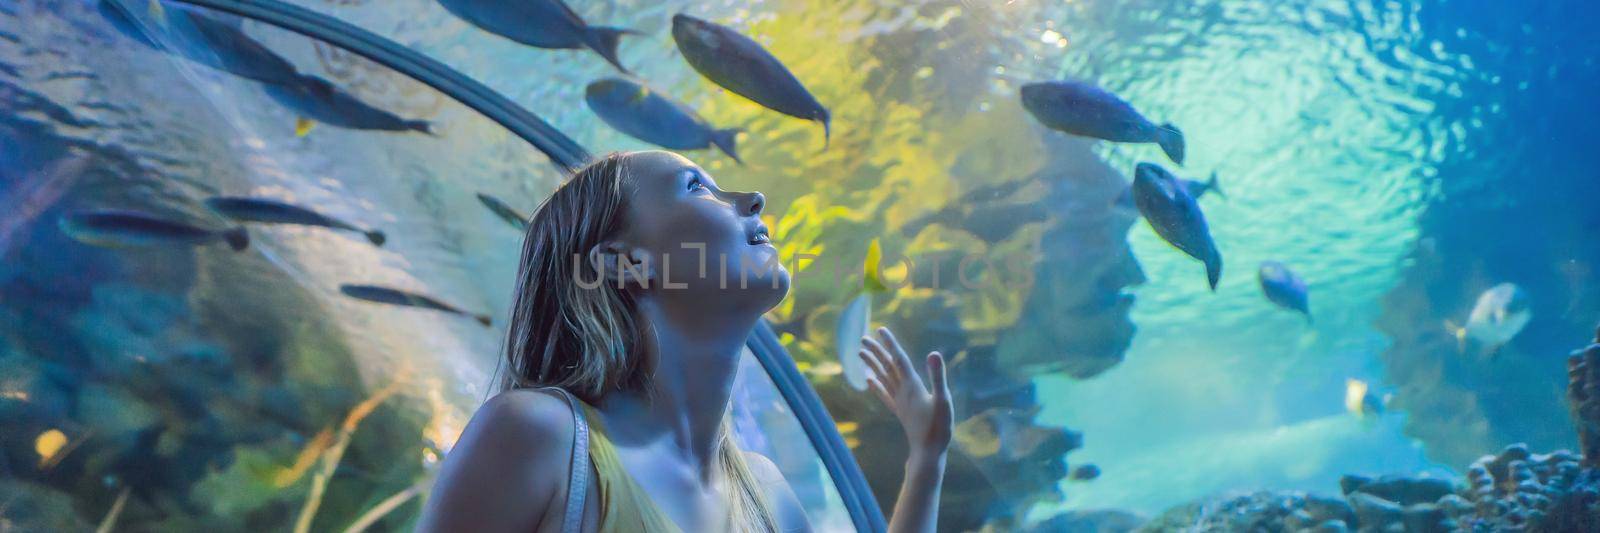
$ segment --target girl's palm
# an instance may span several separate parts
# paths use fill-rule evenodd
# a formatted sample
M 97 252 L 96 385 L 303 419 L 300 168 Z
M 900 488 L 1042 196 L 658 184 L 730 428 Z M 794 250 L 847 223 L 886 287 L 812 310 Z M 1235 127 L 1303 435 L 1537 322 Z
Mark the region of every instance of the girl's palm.
M 868 378 L 869 388 L 901 421 L 912 449 L 926 453 L 944 454 L 951 439 L 953 416 L 943 357 L 937 352 L 930 352 L 926 357 L 925 364 L 931 383 L 925 384 L 902 346 L 887 328 L 880 327 L 876 332 L 879 338 L 864 337 L 860 356 L 872 370 L 873 376 Z

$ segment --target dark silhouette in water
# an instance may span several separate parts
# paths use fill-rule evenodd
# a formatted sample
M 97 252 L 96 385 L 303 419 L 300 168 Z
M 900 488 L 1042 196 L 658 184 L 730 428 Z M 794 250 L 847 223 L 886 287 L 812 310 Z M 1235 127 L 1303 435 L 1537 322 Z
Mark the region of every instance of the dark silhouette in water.
M 708 79 L 720 86 L 775 111 L 799 118 L 821 122 L 824 128 L 825 148 L 828 141 L 831 118 L 828 111 L 782 63 L 755 41 L 727 27 L 679 13 L 672 18 L 672 35 L 680 51 L 691 66 Z
M 479 28 L 522 44 L 547 49 L 592 49 L 621 71 L 628 72 L 617 57 L 617 48 L 622 35 L 639 33 L 628 29 L 596 26 L 589 25 L 561 0 L 439 0 L 440 4 L 452 14 Z
M 1182 187 L 1197 201 L 1207 194 L 1212 193 L 1224 199 L 1228 198 L 1219 185 L 1217 173 L 1213 171 L 1209 178 L 1204 182 L 1179 177 L 1175 178 L 1178 184 Z M 1133 197 L 1131 184 L 1116 200 L 1117 206 L 1129 209 L 1137 209 Z
M 497 216 L 518 230 L 526 230 L 528 223 L 528 218 L 522 215 L 503 201 L 490 195 L 480 192 L 475 195 L 483 205 Z
M 304 120 L 322 122 L 339 127 L 364 130 L 417 131 L 432 135 L 431 125 L 428 121 L 404 119 L 390 112 L 371 106 L 322 78 L 310 75 L 301 75 L 294 82 L 286 84 L 268 84 L 264 86 L 268 95 L 281 104 L 297 113 Z M 305 126 L 300 126 L 298 134 L 305 134 Z
M 299 75 L 295 67 L 285 58 L 245 34 L 237 23 L 229 23 L 210 16 L 181 7 L 164 8 L 157 14 L 141 15 L 124 0 L 99 0 L 97 9 L 119 32 L 148 47 L 244 78 L 265 83 L 292 83 Z
M 225 241 L 235 252 L 248 248 L 249 238 L 243 227 L 224 230 L 210 230 L 140 212 L 116 210 L 101 210 L 72 213 L 59 219 L 60 228 L 69 236 L 83 243 L 103 247 L 144 247 L 148 246 L 201 245 L 220 240 Z
M 269 199 L 242 197 L 213 197 L 205 201 L 206 205 L 213 210 L 235 221 L 316 226 L 357 232 L 363 234 L 374 246 L 382 246 L 387 239 L 381 231 L 363 229 L 337 219 L 323 215 L 309 209 Z
M 714 145 L 736 161 L 742 163 L 736 152 L 735 141 L 740 129 L 716 129 L 686 105 L 670 99 L 638 82 L 617 78 L 608 78 L 593 82 L 586 87 L 585 100 L 592 111 L 610 126 L 628 135 L 664 148 L 679 150 L 693 150 L 709 148 Z
M 487 327 L 492 325 L 491 319 L 488 315 L 472 314 L 428 296 L 413 293 L 396 289 L 371 285 L 349 284 L 340 285 L 340 292 L 353 298 L 379 303 L 435 310 L 470 317 Z
M 1209 287 L 1215 291 L 1222 269 L 1222 258 L 1214 243 L 1204 216 L 1195 200 L 1188 192 L 1170 173 L 1160 166 L 1147 162 L 1137 164 L 1133 186 L 1134 200 L 1140 212 L 1159 236 L 1185 253 L 1205 263 Z
M 1171 124 L 1155 125 L 1120 97 L 1086 83 L 1062 81 L 1027 83 L 1019 89 L 1023 107 L 1045 126 L 1071 134 L 1116 142 L 1157 143 L 1173 162 L 1182 165 L 1184 161 L 1184 140 L 1180 131 Z
M 1261 287 L 1268 300 L 1281 307 L 1304 314 L 1308 322 L 1312 321 L 1308 300 L 1308 287 L 1304 280 L 1282 263 L 1275 261 L 1264 261 L 1259 265 L 1258 274 Z

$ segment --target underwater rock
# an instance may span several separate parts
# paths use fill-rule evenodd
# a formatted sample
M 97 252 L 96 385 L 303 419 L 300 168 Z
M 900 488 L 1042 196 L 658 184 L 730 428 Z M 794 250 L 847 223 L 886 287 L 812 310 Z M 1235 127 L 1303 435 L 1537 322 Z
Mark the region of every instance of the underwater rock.
M 1391 475 L 1383 476 L 1375 480 L 1361 476 L 1347 475 L 1340 479 L 1341 490 L 1347 496 L 1354 492 L 1361 492 L 1404 505 L 1410 505 L 1433 502 L 1453 492 L 1454 487 L 1450 481 L 1436 478 L 1409 478 Z
M 1572 353 L 1568 359 L 1568 404 L 1578 434 L 1579 444 L 1579 451 L 1583 458 L 1583 466 L 1591 468 L 1600 466 L 1600 328 L 1597 328 L 1595 342 L 1587 347 Z
M 1108 509 L 1094 509 L 1063 512 L 1032 526 L 1028 531 L 1038 533 L 1124 533 L 1134 531 L 1148 520 L 1137 514 L 1122 510 Z
M 1262 491 L 1240 495 L 1224 496 L 1214 499 L 1182 505 L 1165 512 L 1137 531 L 1144 533 L 1173 533 L 1195 531 L 1344 531 L 1355 519 L 1355 511 L 1342 500 L 1317 496 L 1295 491 L 1276 492 Z

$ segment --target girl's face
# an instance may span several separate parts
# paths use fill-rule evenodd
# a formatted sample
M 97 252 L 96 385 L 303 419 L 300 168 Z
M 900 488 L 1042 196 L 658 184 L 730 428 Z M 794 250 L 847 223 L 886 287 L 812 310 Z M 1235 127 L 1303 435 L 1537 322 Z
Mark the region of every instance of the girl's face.
M 787 291 L 791 280 L 768 236 L 767 228 L 760 218 L 766 199 L 758 192 L 723 191 L 705 171 L 687 159 L 671 152 L 652 151 L 629 154 L 625 165 L 634 185 L 626 216 L 628 221 L 620 241 L 642 253 L 655 276 L 650 289 L 656 296 L 711 311 L 748 309 L 760 314 L 780 302 Z

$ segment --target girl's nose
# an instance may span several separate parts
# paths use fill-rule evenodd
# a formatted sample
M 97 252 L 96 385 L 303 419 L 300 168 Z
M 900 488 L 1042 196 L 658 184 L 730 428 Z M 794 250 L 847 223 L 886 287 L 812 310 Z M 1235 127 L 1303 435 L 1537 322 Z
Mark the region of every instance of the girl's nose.
M 763 211 L 765 204 L 765 198 L 763 194 L 759 192 L 746 193 L 748 204 L 743 210 L 743 214 L 747 216 L 759 216 Z

